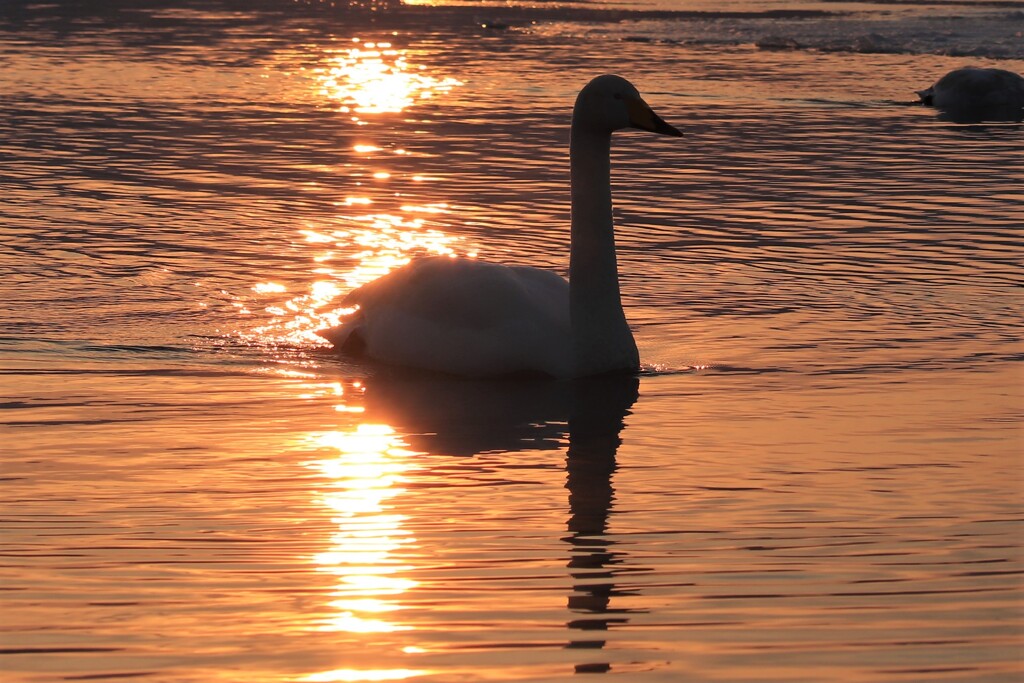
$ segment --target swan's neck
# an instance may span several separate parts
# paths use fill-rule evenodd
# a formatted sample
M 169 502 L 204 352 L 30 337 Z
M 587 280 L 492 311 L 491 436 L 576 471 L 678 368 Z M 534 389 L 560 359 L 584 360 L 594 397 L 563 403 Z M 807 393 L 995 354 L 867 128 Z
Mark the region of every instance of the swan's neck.
M 570 276 L 570 310 L 575 368 L 575 375 L 580 376 L 617 371 L 636 372 L 639 368 L 638 353 L 621 305 L 613 227 L 610 181 L 610 135 L 584 130 L 574 124 L 570 144 L 572 198 Z

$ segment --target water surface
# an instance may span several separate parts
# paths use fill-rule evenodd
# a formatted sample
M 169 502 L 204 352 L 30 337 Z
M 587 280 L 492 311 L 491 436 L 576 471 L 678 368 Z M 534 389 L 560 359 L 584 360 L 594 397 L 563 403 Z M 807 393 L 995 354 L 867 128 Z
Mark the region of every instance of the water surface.
M 970 62 L 1024 71 L 1007 5 L 741 4 L 701 16 L 634 14 L 626 3 L 591 3 L 581 8 L 395 7 L 350 11 L 320 3 L 261 3 L 4 4 L 0 32 L 0 322 L 3 532 L 0 661 L 6 680 L 303 681 L 562 681 L 587 672 L 634 681 L 1011 681 L 1021 676 L 1021 228 L 1024 223 L 1024 129 L 1015 124 L 953 125 L 904 102 L 947 70 Z M 567 120 L 575 93 L 591 76 L 612 70 L 631 78 L 658 112 L 686 132 L 681 142 L 627 131 L 615 137 L 613 178 L 623 298 L 646 368 L 641 377 L 578 382 L 464 381 L 357 364 L 333 355 L 311 332 L 335 320 L 343 293 L 418 254 L 454 254 L 568 269 Z M 758 50 L 762 36 L 792 37 L 798 49 Z M 860 40 L 883 24 L 891 51 Z M 946 22 L 943 45 L 918 30 Z M 780 8 L 810 13 L 800 19 L 763 13 Z

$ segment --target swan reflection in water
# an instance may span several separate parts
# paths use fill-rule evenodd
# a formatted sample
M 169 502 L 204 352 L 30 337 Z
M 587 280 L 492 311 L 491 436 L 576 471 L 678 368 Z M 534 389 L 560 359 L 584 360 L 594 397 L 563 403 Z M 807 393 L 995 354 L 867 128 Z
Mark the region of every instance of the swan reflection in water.
M 626 415 L 638 396 L 636 377 L 622 378 L 600 378 L 577 382 L 579 389 L 569 421 L 569 445 L 566 460 L 569 518 L 565 540 L 570 546 L 569 570 L 574 580 L 573 592 L 568 599 L 568 610 L 584 615 L 567 623 L 568 628 L 587 632 L 589 637 L 570 640 L 568 647 L 603 649 L 607 640 L 595 636 L 614 625 L 628 623 L 626 615 L 636 610 L 611 607 L 612 597 L 633 594 L 616 586 L 616 577 L 623 572 L 624 553 L 614 550 L 615 542 L 607 538 L 608 523 L 614 502 L 613 476 L 617 466 L 616 456 Z M 608 662 L 576 664 L 577 673 L 598 673 L 612 670 Z
M 569 443 L 565 461 L 568 517 L 566 526 L 567 564 L 573 583 L 566 607 L 578 616 L 567 622 L 567 628 L 581 633 L 568 639 L 565 648 L 600 650 L 607 644 L 601 633 L 627 621 L 632 610 L 613 607 L 613 597 L 632 594 L 616 585 L 617 578 L 626 571 L 635 572 L 638 568 L 625 568 L 626 557 L 606 535 L 615 497 L 613 479 L 624 420 L 638 396 L 638 379 L 634 376 L 603 376 L 560 382 L 533 380 L 483 381 L 399 373 L 383 374 L 363 380 L 365 418 L 392 425 L 412 450 L 442 455 L 471 456 L 483 453 L 562 449 L 567 435 Z M 610 672 L 611 664 L 602 660 L 576 664 L 577 673 Z

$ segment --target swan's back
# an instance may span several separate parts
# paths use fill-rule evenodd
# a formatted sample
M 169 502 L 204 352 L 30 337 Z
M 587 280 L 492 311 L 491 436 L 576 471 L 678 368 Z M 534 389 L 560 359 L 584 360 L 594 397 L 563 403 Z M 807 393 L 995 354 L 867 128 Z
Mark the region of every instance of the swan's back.
M 929 88 L 918 93 L 923 102 L 950 114 L 954 120 L 1003 120 L 1020 121 L 1024 111 L 1024 78 L 1008 70 L 993 68 L 965 67 L 948 72 Z
M 357 352 L 387 363 L 470 376 L 487 376 L 521 373 L 539 373 L 564 377 L 572 372 L 568 283 L 555 273 L 530 267 L 512 267 L 466 259 L 436 257 L 419 259 L 350 293 L 344 303 L 359 306 L 359 311 L 339 327 L 324 331 L 321 336 L 350 352 Z

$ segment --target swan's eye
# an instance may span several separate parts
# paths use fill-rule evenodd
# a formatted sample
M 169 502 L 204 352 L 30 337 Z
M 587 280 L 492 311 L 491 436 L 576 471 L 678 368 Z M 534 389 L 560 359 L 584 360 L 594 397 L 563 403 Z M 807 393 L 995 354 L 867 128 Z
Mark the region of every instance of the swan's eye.
M 614 93 L 613 95 L 614 99 L 619 100 L 623 99 L 622 95 L 619 93 Z

